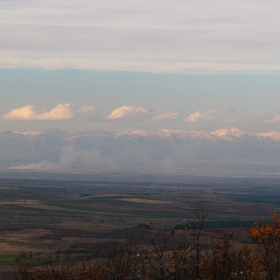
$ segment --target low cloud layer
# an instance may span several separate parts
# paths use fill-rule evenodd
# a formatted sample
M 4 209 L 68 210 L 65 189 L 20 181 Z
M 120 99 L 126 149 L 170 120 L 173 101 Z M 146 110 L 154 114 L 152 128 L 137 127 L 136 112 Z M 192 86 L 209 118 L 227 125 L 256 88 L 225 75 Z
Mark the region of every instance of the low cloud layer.
M 3 115 L 2 118 L 4 120 L 67 120 L 72 119 L 76 117 L 76 113 L 84 113 L 95 110 L 94 109 L 94 108 L 90 106 L 86 106 L 81 108 L 76 112 L 73 106 L 72 107 L 70 103 L 61 103 L 54 108 L 50 110 L 44 109 L 40 109 L 42 110 L 37 109 L 32 105 L 27 105 L 23 107 L 14 109 L 12 110 L 8 113 Z

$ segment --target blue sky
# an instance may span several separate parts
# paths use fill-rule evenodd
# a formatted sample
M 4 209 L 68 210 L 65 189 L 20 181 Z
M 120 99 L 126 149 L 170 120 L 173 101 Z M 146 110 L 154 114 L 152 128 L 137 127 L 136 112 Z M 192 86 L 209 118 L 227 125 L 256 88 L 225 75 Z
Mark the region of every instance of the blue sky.
M 63 129 L 69 131 L 102 130 L 115 133 L 131 131 L 155 132 L 160 131 L 199 131 L 221 136 L 220 128 L 232 132 L 245 131 L 257 137 L 261 134 L 277 140 L 280 127 L 280 16 L 280 2 L 275 0 L 222 1 L 142 0 L 124 0 L 38 1 L 0 0 L 0 131 L 43 131 L 47 129 Z
M 90 70 L 72 70 L 2 69 L 0 71 L 1 95 L 4 101 L 0 106 L 2 117 L 0 129 L 3 131 L 8 130 L 41 130 L 49 128 L 61 128 L 69 130 L 103 129 L 109 131 L 135 130 L 140 129 L 151 131 L 165 129 L 202 130 L 211 131 L 221 128 L 235 127 L 251 132 L 261 132 L 279 129 L 279 121 L 268 125 L 266 122 L 279 114 L 280 95 L 279 90 L 279 76 L 275 75 L 210 75 L 162 74 L 131 72 L 98 72 Z M 43 118 L 31 116 L 26 119 L 23 115 L 13 116 L 11 112 L 17 108 L 23 110 L 28 105 L 32 105 L 37 115 L 55 108 L 60 104 L 65 107 L 65 116 L 60 114 L 57 118 L 47 117 Z M 131 108 L 130 114 L 108 119 L 109 115 L 115 110 L 127 109 Z M 85 106 L 89 107 L 85 113 L 78 111 Z M 197 118 L 187 118 L 197 112 Z M 10 113 L 10 118 L 6 117 Z

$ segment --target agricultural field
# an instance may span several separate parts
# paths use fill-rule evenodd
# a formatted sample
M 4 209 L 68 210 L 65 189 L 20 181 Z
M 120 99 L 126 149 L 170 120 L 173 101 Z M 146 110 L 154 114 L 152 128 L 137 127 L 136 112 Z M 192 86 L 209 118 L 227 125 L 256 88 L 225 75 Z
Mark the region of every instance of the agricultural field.
M 204 226 L 203 235 L 211 237 L 228 228 L 234 231 L 236 244 L 251 241 L 244 231 L 259 218 L 265 221 L 271 220 L 273 213 L 280 213 L 279 179 L 255 178 L 229 178 L 137 175 L 131 176 L 103 174 L 30 173 L 9 172 L 0 172 L 0 178 L 0 270 L 11 270 L 21 263 L 28 262 L 36 266 L 40 264 L 44 258 L 51 256 L 68 256 L 79 261 L 90 260 L 104 255 L 104 244 L 113 239 L 124 240 L 133 238 L 144 245 L 149 242 L 148 229 L 159 231 L 181 230 L 192 223 L 194 209 L 202 208 L 209 214 Z

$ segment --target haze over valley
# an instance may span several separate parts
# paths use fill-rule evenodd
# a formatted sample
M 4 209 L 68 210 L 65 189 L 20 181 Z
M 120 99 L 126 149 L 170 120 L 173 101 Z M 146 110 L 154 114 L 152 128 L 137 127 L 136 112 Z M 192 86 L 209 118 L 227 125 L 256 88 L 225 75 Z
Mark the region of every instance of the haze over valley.
M 164 130 L 149 132 L 143 130 L 120 132 L 90 131 L 83 131 L 69 132 L 62 130 L 48 130 L 41 132 L 37 131 L 13 132 L 8 131 L 0 133 L 0 146 L 1 152 L 0 165 L 2 169 L 25 170 L 68 171 L 95 172 L 112 172 L 148 174 L 171 174 L 209 176 L 255 176 L 259 177 L 280 174 L 280 132 L 251 133 L 236 129 L 221 129 L 212 132 L 200 131 Z

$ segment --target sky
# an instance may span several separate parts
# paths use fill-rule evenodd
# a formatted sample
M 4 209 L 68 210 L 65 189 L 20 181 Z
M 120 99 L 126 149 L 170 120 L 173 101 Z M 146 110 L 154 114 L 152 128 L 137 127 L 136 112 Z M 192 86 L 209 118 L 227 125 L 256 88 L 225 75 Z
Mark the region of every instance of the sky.
M 197 131 L 211 133 L 221 129 L 235 129 L 256 135 L 262 133 L 278 133 L 280 129 L 280 16 L 280 2 L 273 0 L 264 1 L 256 0 L 241 1 L 201 0 L 196 1 L 170 0 L 123 0 L 39 1 L 0 0 L 0 132 L 11 131 L 42 131 L 56 129 L 68 131 L 104 131 L 114 133 L 133 131 L 155 132 L 164 130 L 175 131 Z

